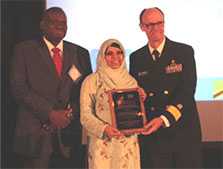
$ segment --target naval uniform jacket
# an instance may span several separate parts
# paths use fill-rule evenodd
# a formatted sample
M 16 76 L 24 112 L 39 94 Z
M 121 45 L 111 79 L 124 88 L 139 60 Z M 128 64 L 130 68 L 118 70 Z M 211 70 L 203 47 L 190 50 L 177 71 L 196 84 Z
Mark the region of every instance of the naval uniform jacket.
M 140 85 L 145 91 L 147 94 L 147 98 L 145 102 L 145 106 L 148 120 L 150 120 L 155 117 L 158 117 L 162 115 L 166 117 L 170 123 L 170 127 L 162 128 L 157 132 L 160 137 L 174 137 L 182 133 L 184 138 L 188 138 L 199 141 L 201 140 L 201 135 L 200 124 L 194 96 L 196 85 L 196 69 L 194 57 L 194 52 L 192 47 L 185 44 L 175 42 L 170 40 L 167 37 L 164 48 L 158 61 L 153 60 L 147 45 L 137 50 L 130 55 L 130 74 L 134 76 Z
M 80 132 L 81 126 L 79 120 L 79 99 L 81 83 L 86 76 L 92 72 L 89 55 L 89 52 L 85 49 L 75 44 L 65 41 L 63 44 L 63 66 L 60 78 L 57 74 L 55 66 L 45 43 L 41 38 L 37 40 L 31 40 L 20 43 L 15 47 L 11 76 L 11 86 L 12 92 L 18 104 L 18 111 L 15 138 L 15 152 L 26 155 L 38 157 L 42 151 L 49 153 L 52 151 L 51 147 L 51 137 L 49 132 L 43 132 L 42 124 L 48 122 L 48 113 L 53 109 L 62 109 L 66 108 L 67 104 L 70 104 L 73 109 L 74 120 L 72 122 L 73 133 Z M 76 81 L 72 80 L 68 73 L 73 64 L 78 69 L 82 76 Z M 80 138 L 75 138 L 75 140 L 71 140 L 69 141 L 79 143 Z M 48 150 L 43 150 L 46 146 Z

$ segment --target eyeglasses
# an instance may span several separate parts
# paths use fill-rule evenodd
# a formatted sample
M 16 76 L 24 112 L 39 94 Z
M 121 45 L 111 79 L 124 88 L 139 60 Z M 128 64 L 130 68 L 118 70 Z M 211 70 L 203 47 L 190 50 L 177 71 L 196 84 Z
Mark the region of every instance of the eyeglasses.
M 147 23 L 142 23 L 142 25 L 148 29 L 151 29 L 155 27 L 155 26 L 159 27 L 163 25 L 164 23 L 164 21 L 158 21 L 160 22 L 151 23 L 145 24 Z

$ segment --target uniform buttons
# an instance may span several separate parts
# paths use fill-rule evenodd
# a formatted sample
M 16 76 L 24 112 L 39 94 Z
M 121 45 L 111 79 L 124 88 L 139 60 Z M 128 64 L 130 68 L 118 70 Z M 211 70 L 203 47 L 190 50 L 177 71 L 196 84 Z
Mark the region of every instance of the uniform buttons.
M 183 106 L 182 104 L 178 104 L 177 106 L 180 110 L 184 107 Z
M 170 94 L 169 93 L 168 90 L 164 90 L 163 94 L 164 93 L 166 95 Z
M 154 96 L 154 93 L 150 92 L 149 91 L 149 95 L 150 97 Z
M 155 111 L 155 107 L 151 107 L 150 109 L 151 111 Z

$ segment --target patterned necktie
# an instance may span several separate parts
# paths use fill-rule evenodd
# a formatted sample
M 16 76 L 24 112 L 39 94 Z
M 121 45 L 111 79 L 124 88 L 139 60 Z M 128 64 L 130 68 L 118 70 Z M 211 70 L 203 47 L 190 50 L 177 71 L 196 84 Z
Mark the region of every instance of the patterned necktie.
M 56 69 L 58 75 L 60 76 L 61 75 L 62 67 L 62 59 L 60 53 L 60 49 L 58 48 L 54 48 L 52 49 L 53 55 L 53 59 Z
M 153 56 L 155 56 L 155 61 L 158 61 L 159 59 L 159 54 L 160 56 L 159 50 L 158 52 L 155 48 L 152 53 Z

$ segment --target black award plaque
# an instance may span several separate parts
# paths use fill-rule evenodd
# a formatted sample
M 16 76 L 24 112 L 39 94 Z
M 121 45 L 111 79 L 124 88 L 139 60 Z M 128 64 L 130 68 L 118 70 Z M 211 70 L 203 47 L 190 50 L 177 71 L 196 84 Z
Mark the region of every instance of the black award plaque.
M 118 129 L 124 133 L 125 134 L 135 134 L 140 133 L 143 129 L 147 121 L 145 113 L 145 110 L 142 98 L 140 96 L 139 92 L 139 88 L 134 88 L 130 89 L 125 89 L 111 90 L 108 92 L 109 96 L 109 100 L 110 108 L 112 115 L 112 126 Z

